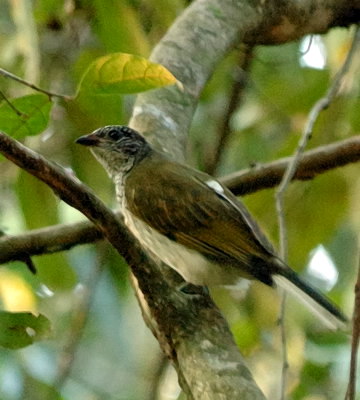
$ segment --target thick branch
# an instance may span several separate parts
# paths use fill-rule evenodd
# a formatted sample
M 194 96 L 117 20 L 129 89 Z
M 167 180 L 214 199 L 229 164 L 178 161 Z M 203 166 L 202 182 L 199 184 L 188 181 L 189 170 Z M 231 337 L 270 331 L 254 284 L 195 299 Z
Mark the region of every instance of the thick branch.
M 227 52 L 243 41 L 253 44 L 258 43 L 262 36 L 267 43 L 283 42 L 294 39 L 306 33 L 323 32 L 335 25 L 346 25 L 358 19 L 359 5 L 353 0 L 305 0 L 300 2 L 217 0 L 198 0 L 193 2 L 179 18 L 153 52 L 151 58 L 169 68 L 184 85 L 184 93 L 172 87 L 140 95 L 135 105 L 131 126 L 141 132 L 153 135 L 149 138 L 159 147 L 170 152 L 177 160 L 183 157 L 188 129 L 201 91 L 217 65 Z M 171 357 L 179 374 L 179 379 L 189 399 L 211 399 L 234 398 L 263 399 L 262 393 L 255 386 L 236 348 L 226 323 L 210 299 L 205 295 L 188 298 L 176 290 L 176 280 L 169 278 L 137 248 L 110 211 L 81 185 L 52 164 L 45 163 L 34 153 L 30 154 L 29 164 L 21 161 L 21 153 L 25 151 L 5 139 L 0 148 L 15 162 L 49 184 L 59 196 L 84 213 L 95 224 L 131 265 L 147 304 L 155 321 L 153 330 L 166 354 Z
M 246 32 L 244 41 L 253 45 L 258 44 L 278 44 L 296 40 L 308 34 L 321 34 L 325 33 L 331 28 L 338 26 L 348 27 L 352 24 L 357 24 L 360 20 L 360 5 L 358 0 L 306 0 L 298 1 L 274 0 L 259 3 L 259 11 L 264 17 L 262 25 L 253 27 L 255 28 Z
M 89 243 L 104 237 L 101 233 L 91 222 L 86 221 L 67 225 L 59 225 L 35 230 L 16 236 L 0 236 L 0 264 L 12 261 L 21 260 L 25 257 L 67 250 L 76 245 Z M 328 171 L 352 163 L 360 161 L 360 136 L 351 138 L 305 152 L 300 160 L 298 168 L 293 180 L 308 180 Z M 279 183 L 288 164 L 289 157 L 225 176 L 220 180 L 225 184 L 237 195 L 246 195 L 260 190 L 274 187 Z
M 131 122 L 131 126 L 149 137 L 153 144 L 168 152 L 176 159 L 183 159 L 187 136 L 198 99 L 204 87 L 219 61 L 232 49 L 242 43 L 252 46 L 259 44 L 277 44 L 296 40 L 307 34 L 324 33 L 334 26 L 349 26 L 360 21 L 360 4 L 358 0 L 307 0 L 297 1 L 275 0 L 266 1 L 228 0 L 198 0 L 193 2 L 176 21 L 151 54 L 151 59 L 165 66 L 183 83 L 184 92 L 172 86 L 160 90 L 145 92 L 137 97 Z
M 130 265 L 139 285 L 142 295 L 151 311 L 151 318 L 155 321 L 151 324 L 154 333 L 164 351 L 173 362 L 178 371 L 180 381 L 185 392 L 193 399 L 200 399 L 205 386 L 208 393 L 220 393 L 224 390 L 232 399 L 232 393 L 238 398 L 265 399 L 253 381 L 235 344 L 226 322 L 209 296 L 205 293 L 190 296 L 176 290 L 180 277 L 168 268 L 163 269 L 152 262 L 143 252 L 112 211 L 108 208 L 79 181 L 71 176 L 61 167 L 48 161 L 0 131 L 0 152 L 7 158 L 48 185 L 61 199 L 81 212 L 90 219 Z M 210 351 L 218 362 L 210 368 L 208 357 L 203 356 Z M 227 348 L 227 352 L 216 352 L 216 347 L 219 341 Z M 197 373 L 195 374 L 192 368 L 193 358 L 187 359 L 189 352 L 196 359 Z M 205 353 L 199 343 L 208 343 Z M 223 378 L 225 372 L 227 377 L 225 388 Z M 232 363 L 229 369 L 229 355 Z M 209 395 L 209 399 L 217 397 Z

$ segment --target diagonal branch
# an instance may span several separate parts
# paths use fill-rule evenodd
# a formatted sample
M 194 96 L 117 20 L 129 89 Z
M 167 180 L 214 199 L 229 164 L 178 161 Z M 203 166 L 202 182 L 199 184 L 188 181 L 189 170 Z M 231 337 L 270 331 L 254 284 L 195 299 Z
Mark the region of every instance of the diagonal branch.
M 215 172 L 220 162 L 227 144 L 231 136 L 231 127 L 230 125 L 231 119 L 234 113 L 239 107 L 243 99 L 248 80 L 247 78 L 253 57 L 253 52 L 254 48 L 250 46 L 246 46 L 243 50 L 239 52 L 238 58 L 239 58 L 236 68 L 233 72 L 233 82 L 227 103 L 225 107 L 224 114 L 216 129 L 216 136 L 212 151 L 207 151 L 205 159 L 203 161 L 205 164 L 204 170 L 211 175 Z
M 225 320 L 207 293 L 203 293 L 196 296 L 187 295 L 176 289 L 182 280 L 176 273 L 163 266 L 158 266 L 148 258 L 112 211 L 105 206 L 87 187 L 56 164 L 48 161 L 39 154 L 27 148 L 0 131 L 0 152 L 11 161 L 48 185 L 61 199 L 81 212 L 92 221 L 130 266 L 141 291 L 141 296 L 150 312 L 145 319 L 149 321 L 149 325 L 166 355 L 171 359 L 178 373 L 182 388 L 190 399 L 201 399 L 199 383 L 203 378 L 208 384 L 207 393 L 216 393 L 217 389 L 224 386 L 224 374 L 226 374 L 226 393 L 229 393 L 229 398 L 242 398 L 246 394 L 249 399 L 264 400 L 264 397 L 254 382 L 238 350 Z M 213 360 L 215 356 L 217 361 L 214 365 L 208 365 L 209 350 Z M 215 350 L 226 346 L 227 352 Z M 196 360 L 196 372 L 194 371 L 193 360 Z M 208 343 L 205 350 L 200 343 Z
M 334 25 L 346 25 L 359 19 L 357 0 L 329 0 L 324 8 L 324 2 L 319 0 L 296 2 L 281 2 L 281 8 L 278 1 L 259 2 L 212 0 L 195 0 L 176 21 L 152 53 L 151 59 L 169 68 L 184 85 L 184 93 L 173 88 L 158 90 L 139 96 L 135 104 L 131 126 L 142 133 L 153 134 L 152 142 L 169 152 L 179 159 L 183 157 L 187 132 L 201 91 L 220 59 L 242 41 L 252 44 L 258 43 L 263 38 L 266 43 L 277 43 L 292 40 L 307 33 L 324 32 Z M 207 295 L 187 297 L 175 290 L 177 282 L 173 274 L 151 262 L 139 249 L 114 216 L 96 197 L 55 165 L 47 162 L 35 153 L 28 153 L 26 149 L 0 133 L 0 147 L 13 161 L 47 183 L 63 199 L 83 212 L 101 231 L 130 264 L 151 314 L 153 330 L 164 351 L 173 362 L 178 372 L 181 384 L 189 399 L 205 399 L 233 398 L 264 399 L 254 383 L 239 354 L 226 323 Z
M 38 255 L 68 250 L 76 245 L 90 243 L 103 238 L 103 234 L 89 221 L 53 226 L 35 230 L 15 236 L 5 235 L 0 237 L 0 264 L 17 260 L 21 261 L 27 256 Z M 298 168 L 293 180 L 310 180 L 325 172 L 360 161 L 360 135 L 332 144 L 322 146 L 304 153 L 299 162 Z M 281 180 L 290 158 L 283 158 L 257 167 L 237 172 L 226 176 L 221 179 L 235 194 L 240 195 L 250 194 L 259 190 L 270 188 L 277 186 Z

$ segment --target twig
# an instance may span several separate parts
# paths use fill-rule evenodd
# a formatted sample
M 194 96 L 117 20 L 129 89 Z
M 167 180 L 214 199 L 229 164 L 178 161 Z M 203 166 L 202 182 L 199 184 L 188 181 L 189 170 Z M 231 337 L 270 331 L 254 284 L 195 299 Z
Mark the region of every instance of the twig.
M 60 391 L 69 377 L 72 369 L 76 354 L 77 349 L 80 343 L 88 317 L 89 312 L 92 302 L 94 292 L 99 281 L 100 276 L 103 270 L 105 251 L 101 250 L 96 263 L 95 267 L 92 271 L 87 283 L 84 286 L 84 291 L 78 302 L 73 307 L 71 320 L 64 346 L 58 358 L 58 364 L 56 376 L 54 382 L 54 386 Z
M 357 29 L 350 49 L 343 65 L 336 75 L 332 84 L 324 97 L 318 100 L 313 107 L 310 112 L 308 120 L 296 150 L 291 161 L 288 166 L 277 190 L 275 195 L 276 199 L 276 207 L 278 216 L 280 236 L 280 255 L 286 263 L 287 258 L 287 234 L 284 214 L 283 209 L 284 194 L 295 174 L 301 156 L 305 149 L 312 134 L 314 125 L 318 118 L 320 112 L 327 109 L 337 94 L 344 76 L 348 70 L 359 43 L 360 39 L 360 30 Z M 282 337 L 283 349 L 283 364 L 281 382 L 281 400 L 285 399 L 287 367 L 288 363 L 287 359 L 286 338 Z M 284 323 L 285 304 L 282 304 L 280 319 L 282 325 Z M 286 301 L 285 295 L 283 295 L 282 303 Z M 283 328 L 281 331 L 282 336 L 286 333 Z
M 1 68 L 0 69 L 0 75 L 18 82 L 35 90 L 39 92 L 43 93 L 47 95 L 51 98 L 52 97 L 56 97 L 61 98 L 67 101 L 73 99 L 73 97 L 71 96 L 66 95 L 57 93 L 43 89 L 19 77 Z
M 300 50 L 300 55 L 303 56 L 307 54 L 310 50 L 314 40 L 314 34 L 313 34 L 311 35 L 310 36 L 308 42 L 307 48 L 305 50 L 301 51 Z
M 287 293 L 282 289 L 281 298 L 281 302 L 279 318 L 278 323 L 280 327 L 281 347 L 282 351 L 281 356 L 282 360 L 281 377 L 281 390 L 280 394 L 282 400 L 286 398 L 287 379 L 287 375 L 289 367 L 287 347 L 287 339 L 285 323 L 286 305 L 287 297 Z
M 346 393 L 345 400 L 355 400 L 356 393 L 357 367 L 357 355 L 359 346 L 360 336 L 360 255 L 359 253 L 358 268 L 358 272 L 357 281 L 355 285 L 355 295 L 353 317 L 353 327 L 351 348 L 351 352 L 350 367 L 348 388 Z
M 281 371 L 280 392 L 280 399 L 285 400 L 286 398 L 287 381 L 289 365 L 288 359 L 287 344 L 287 338 L 285 325 L 286 303 L 287 298 L 287 294 L 284 289 L 281 292 L 281 306 L 280 310 L 279 321 L 281 341 L 281 347 L 282 353 L 281 351 L 282 365 Z
M 36 266 L 35 265 L 30 256 L 26 255 L 22 260 L 25 264 L 31 273 L 35 275 L 37 272 Z
M 151 381 L 151 385 L 148 391 L 149 392 L 148 396 L 148 400 L 159 400 L 160 398 L 159 394 L 160 390 L 160 386 L 164 377 L 164 374 L 169 365 L 169 361 L 161 354 L 153 371 L 153 375 Z
M 10 108 L 20 117 L 26 117 L 26 114 L 23 113 L 19 110 L 12 104 L 1 90 L 0 91 L 0 95 Z
M 282 204 L 283 196 L 289 184 L 294 176 L 300 160 L 300 158 L 312 134 L 314 125 L 321 111 L 327 108 L 333 100 L 337 94 L 341 83 L 344 76 L 347 72 L 360 41 L 360 29 L 357 28 L 353 42 L 346 59 L 343 65 L 335 77 L 333 82 L 325 96 L 317 101 L 310 112 L 308 120 L 300 140 L 297 148 L 276 192 L 276 197 L 277 209 L 279 216 L 280 235 L 280 254 L 286 261 L 286 250 L 287 246 L 286 239 L 286 232 L 282 210 L 283 210 Z
M 230 125 L 230 121 L 233 114 L 238 107 L 243 97 L 244 91 L 247 84 L 247 73 L 250 67 L 253 55 L 253 46 L 246 46 L 244 51 L 240 51 L 237 69 L 234 73 L 233 83 L 225 113 L 218 127 L 217 126 L 216 141 L 213 151 L 206 155 L 206 158 L 204 159 L 205 171 L 210 174 L 214 173 L 218 165 L 230 136 L 231 130 Z

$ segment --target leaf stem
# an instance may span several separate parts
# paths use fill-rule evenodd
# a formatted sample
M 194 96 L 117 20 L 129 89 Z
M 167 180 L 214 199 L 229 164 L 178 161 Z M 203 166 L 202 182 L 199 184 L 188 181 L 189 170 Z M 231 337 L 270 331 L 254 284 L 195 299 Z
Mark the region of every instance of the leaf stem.
M 23 113 L 14 106 L 0 89 L 0 95 L 10 108 L 20 117 L 27 117 L 27 115 Z
M 0 75 L 13 80 L 31 88 L 39 92 L 43 93 L 47 95 L 51 98 L 52 97 L 56 97 L 61 98 L 66 101 L 72 100 L 74 96 L 70 96 L 62 94 L 57 93 L 43 89 L 7 71 L 1 68 L 0 69 Z

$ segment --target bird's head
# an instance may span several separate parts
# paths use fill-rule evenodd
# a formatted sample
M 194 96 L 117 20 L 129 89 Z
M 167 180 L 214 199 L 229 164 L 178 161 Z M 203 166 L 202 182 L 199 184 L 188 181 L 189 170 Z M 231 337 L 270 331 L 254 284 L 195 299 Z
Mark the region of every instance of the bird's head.
M 128 172 L 135 164 L 139 162 L 150 152 L 151 148 L 145 139 L 136 131 L 126 126 L 118 125 L 112 125 L 99 128 L 90 134 L 80 137 L 75 142 L 89 147 L 94 155 L 107 171 L 111 177 Z

